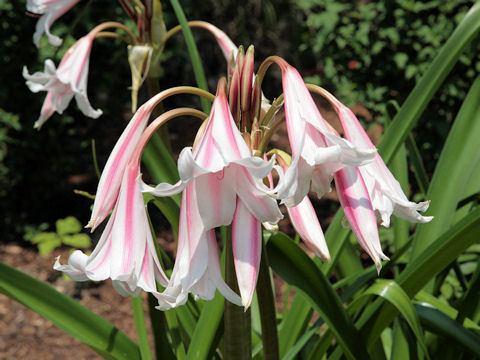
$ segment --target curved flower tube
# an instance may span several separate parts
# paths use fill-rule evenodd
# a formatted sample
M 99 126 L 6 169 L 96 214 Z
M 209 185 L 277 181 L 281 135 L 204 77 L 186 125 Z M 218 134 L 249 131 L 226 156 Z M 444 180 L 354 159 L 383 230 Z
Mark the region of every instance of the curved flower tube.
M 275 58 L 282 71 L 282 80 L 284 95 L 285 115 L 290 146 L 292 150 L 293 160 L 285 174 L 285 180 L 279 189 L 278 196 L 289 207 L 299 204 L 307 194 L 311 185 L 312 190 L 320 197 L 331 190 L 330 185 L 335 172 L 347 165 L 354 166 L 360 166 L 372 161 L 376 153 L 375 149 L 358 148 L 348 141 L 338 136 L 327 124 L 320 113 L 303 80 L 297 70 L 280 58 Z
M 26 67 L 23 68 L 23 76 L 27 80 L 26 84 L 32 92 L 47 91 L 47 95 L 42 108 L 40 116 L 33 126 L 39 129 L 48 119 L 55 112 L 62 114 L 74 96 L 78 106 L 84 115 L 93 118 L 98 118 L 102 113 L 100 109 L 95 110 L 91 106 L 87 96 L 87 84 L 89 64 L 89 58 L 93 41 L 97 32 L 92 32 L 77 41 L 67 52 L 63 58 L 57 70 L 54 64 L 49 58 L 45 62 L 45 68 L 44 72 L 37 72 L 30 75 Z
M 36 30 L 33 36 L 33 41 L 37 48 L 40 46 L 40 39 L 44 32 L 46 33 L 50 44 L 56 46 L 60 46 L 62 43 L 62 39 L 50 33 L 50 26 L 60 17 L 64 14 L 81 0 L 27 0 L 27 10 L 32 13 L 42 15 L 36 25 Z
M 75 251 L 70 257 L 67 265 L 61 265 L 58 257 L 54 266 L 55 270 L 62 271 L 76 281 L 92 280 L 97 281 L 104 280 L 108 278 L 112 279 L 114 287 L 120 294 L 136 296 L 142 288 L 146 292 L 157 293 L 156 280 L 165 287 L 169 282 L 161 266 L 157 256 L 145 208 L 143 197 L 137 179 L 140 174 L 139 165 L 132 162 L 124 173 L 118 198 L 111 216 L 101 237 L 92 254 L 88 256 L 79 250 Z
M 364 181 L 374 209 L 382 225 L 386 227 L 390 226 L 390 218 L 392 213 L 398 217 L 413 223 L 425 223 L 431 221 L 434 217 L 420 215 L 417 211 L 426 211 L 429 205 L 429 201 L 422 202 L 417 204 L 408 200 L 399 183 L 394 177 L 387 167 L 378 153 L 375 156 L 374 161 L 358 168 Z M 332 104 L 340 120 L 345 133 L 345 137 L 355 145 L 362 148 L 371 149 L 375 148 L 373 144 L 360 123 L 352 111 L 324 89 L 320 89 L 320 93 Z
M 151 114 L 156 104 L 156 99 L 152 99 L 140 107 L 131 120 L 118 140 L 108 159 L 99 182 L 90 220 L 87 227 L 90 227 L 92 232 L 107 216 L 112 209 L 118 196 L 125 168 L 147 124 Z

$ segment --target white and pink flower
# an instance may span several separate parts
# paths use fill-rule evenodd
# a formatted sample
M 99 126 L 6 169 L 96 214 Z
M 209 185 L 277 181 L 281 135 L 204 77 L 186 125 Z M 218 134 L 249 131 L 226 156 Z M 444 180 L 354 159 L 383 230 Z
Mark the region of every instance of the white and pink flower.
M 140 174 L 138 163 L 130 163 L 124 172 L 120 190 L 115 206 L 100 239 L 93 252 L 89 256 L 78 250 L 71 254 L 67 265 L 61 265 L 58 258 L 53 268 L 62 271 L 76 281 L 84 281 L 89 280 L 100 281 L 110 278 L 114 286 L 120 294 L 136 296 L 142 288 L 146 292 L 157 293 L 156 281 L 164 286 L 168 285 L 168 279 L 163 270 L 158 259 L 147 216 L 140 186 L 137 180 Z
M 87 96 L 87 86 L 90 52 L 95 35 L 92 31 L 91 33 L 80 39 L 68 50 L 57 70 L 52 60 L 48 59 L 45 62 L 45 67 L 44 72 L 37 72 L 31 75 L 24 66 L 23 73 L 27 85 L 32 92 L 46 91 L 47 95 L 43 105 L 39 119 L 35 123 L 34 128 L 40 128 L 54 112 L 62 114 L 74 96 L 78 106 L 84 115 L 94 118 L 98 118 L 102 113 L 100 109 L 95 110 L 91 106 Z
M 81 0 L 27 0 L 27 10 L 31 13 L 41 15 L 36 25 L 36 30 L 33 36 L 33 40 L 36 46 L 39 47 L 41 37 L 45 32 L 51 45 L 60 46 L 62 43 L 62 39 L 50 33 L 50 26 L 60 17 L 68 11 Z
M 284 181 L 278 192 L 278 197 L 284 201 L 290 207 L 298 204 L 304 199 L 310 188 L 320 197 L 331 190 L 330 185 L 335 172 L 347 165 L 354 166 L 360 166 L 372 161 L 376 153 L 375 149 L 358 147 L 334 133 L 323 118 L 298 71 L 283 60 L 278 61 L 282 71 L 282 81 L 284 93 L 284 99 L 285 113 L 288 135 L 292 152 L 292 162 L 286 172 Z

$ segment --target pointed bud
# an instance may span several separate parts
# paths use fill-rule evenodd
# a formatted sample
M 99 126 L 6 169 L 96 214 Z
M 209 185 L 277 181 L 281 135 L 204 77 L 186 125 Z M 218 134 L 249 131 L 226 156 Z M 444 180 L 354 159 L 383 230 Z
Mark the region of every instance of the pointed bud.
M 240 97 L 241 101 L 241 107 L 242 111 L 246 111 L 250 109 L 251 96 L 252 90 L 252 81 L 254 77 L 253 71 L 254 69 L 254 48 L 252 44 L 248 49 L 245 56 L 241 74 L 241 79 L 240 83 L 241 95 Z
M 236 122 L 237 122 L 241 119 L 237 116 L 240 109 L 239 102 L 240 75 L 238 66 L 236 66 L 233 73 L 230 83 L 229 93 L 228 94 L 228 100 L 230 107 L 231 112 Z
M 255 79 L 254 84 L 252 89 L 251 104 L 251 112 L 252 118 L 255 118 L 260 119 L 261 115 L 262 101 L 262 95 L 261 86 L 258 80 L 258 76 L 255 76 Z
M 240 76 L 241 74 L 241 69 L 242 71 L 245 55 L 244 49 L 242 45 L 240 45 L 238 51 L 236 58 L 236 66 L 239 70 Z

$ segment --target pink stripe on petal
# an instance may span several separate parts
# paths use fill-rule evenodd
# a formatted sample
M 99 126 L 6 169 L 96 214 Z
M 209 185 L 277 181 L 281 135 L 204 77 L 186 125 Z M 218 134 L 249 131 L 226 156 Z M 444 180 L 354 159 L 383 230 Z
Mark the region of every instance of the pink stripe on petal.
M 291 207 L 286 207 L 292 224 L 299 236 L 305 243 L 317 256 L 330 262 L 331 261 L 329 251 L 325 240 L 324 235 L 312 204 L 307 195 L 297 206 Z
M 378 272 L 382 268 L 381 259 L 388 259 L 382 252 L 380 243 L 375 215 L 369 195 L 362 177 L 358 169 L 354 167 L 347 166 L 335 173 L 334 177 L 338 195 L 348 221 L 357 239 L 362 247 L 369 255 L 375 263 Z
M 240 199 L 237 199 L 237 204 L 232 225 L 232 245 L 235 268 L 239 288 L 243 304 L 245 308 L 249 307 L 253 297 L 256 285 L 260 263 L 261 249 L 261 228 L 260 223 L 249 211 Z

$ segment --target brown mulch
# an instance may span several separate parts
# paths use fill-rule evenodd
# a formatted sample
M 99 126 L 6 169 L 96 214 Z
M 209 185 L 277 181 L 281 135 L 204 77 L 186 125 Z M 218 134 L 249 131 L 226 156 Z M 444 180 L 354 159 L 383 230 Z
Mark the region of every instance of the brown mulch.
M 28 360 L 32 359 L 51 360 L 61 358 L 75 360 L 101 359 L 102 358 L 87 346 L 65 333 L 48 320 L 22 305 L 0 294 L 0 359 L 11 360 Z M 83 305 L 92 310 L 109 321 L 136 341 L 136 332 L 132 314 L 130 298 L 125 298 L 121 296 L 114 290 L 109 281 L 96 284 L 91 282 L 85 283 L 77 283 L 67 280 L 58 272 L 52 269 L 55 257 L 61 255 L 62 263 L 68 259 L 68 250 L 57 250 L 45 257 L 41 257 L 35 250 L 21 247 L 15 244 L 0 244 L 0 261 L 9 265 L 53 286 L 57 290 L 75 298 Z

